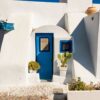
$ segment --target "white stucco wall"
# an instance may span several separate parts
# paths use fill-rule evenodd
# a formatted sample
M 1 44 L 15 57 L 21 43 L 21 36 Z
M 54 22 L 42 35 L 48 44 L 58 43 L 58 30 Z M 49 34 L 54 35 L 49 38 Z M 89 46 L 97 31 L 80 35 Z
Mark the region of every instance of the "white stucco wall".
M 0 84 L 1 82 L 0 86 L 3 85 L 18 85 L 25 84 L 26 80 L 26 71 L 28 56 L 28 48 L 30 37 L 31 31 L 31 27 L 32 27 L 30 23 L 31 23 L 31 14 L 24 13 L 18 14 L 14 13 L 16 14 L 14 14 L 10 16 L 9 17 L 9 21 L 15 23 L 14 25 L 15 29 L 12 31 L 5 34 L 3 38 L 0 39 L 3 39 L 1 47 L 0 56 Z
M 68 29 L 68 31 L 71 35 L 78 26 L 83 19 L 86 15 L 85 13 L 81 13 L 77 12 L 78 13 L 73 12 L 69 12 L 65 14 L 65 27 L 67 31 Z
M 68 100 L 85 100 L 83 99 L 88 100 L 96 100 L 94 99 L 99 100 L 100 96 L 100 91 L 68 91 L 67 96 Z
M 31 55 L 34 54 L 31 42 L 33 42 L 31 37 L 32 37 L 31 33 L 33 28 L 34 29 L 37 28 L 43 25 L 58 25 L 63 27 L 65 25 L 62 23 L 62 19 L 64 23 L 64 20 L 63 17 L 66 11 L 66 4 L 62 3 L 56 4 L 58 3 L 51 4 L 53 3 L 47 3 L 31 2 L 27 2 L 11 0 L 2 0 L 4 1 L 0 2 L 0 19 L 4 19 L 2 20 L 8 19 L 8 22 L 10 22 L 14 23 L 15 30 L 11 31 L 4 35 L 4 39 L 1 33 L 0 38 L 2 40 L 0 44 L 3 44 L 1 45 L 0 58 L 0 86 L 4 85 L 20 85 L 24 84 L 24 86 L 26 82 L 27 68 L 27 63 L 32 59 L 36 59 L 34 58 L 36 57 Z
M 60 52 L 60 40 L 69 40 L 73 37 L 69 36 L 71 35 L 66 32 L 68 31 L 66 31 L 62 28 L 58 26 L 52 25 L 46 25 L 48 26 L 43 26 L 39 28 L 38 28 L 34 31 L 32 33 L 32 38 L 33 36 L 32 42 L 34 39 L 33 45 L 32 43 L 33 47 L 33 52 L 34 50 L 33 54 L 30 55 L 34 55 L 34 60 L 36 58 L 35 49 L 35 33 L 44 33 L 42 32 L 46 33 L 50 32 L 48 33 L 54 33 L 54 46 L 53 44 L 54 48 L 53 54 L 54 52 L 53 59 L 54 57 L 53 62 L 53 75 L 54 73 L 53 78 L 53 82 L 64 83 L 66 83 L 70 81 L 74 76 L 73 60 L 73 56 L 71 59 L 68 64 L 69 68 L 68 66 L 68 71 L 67 71 L 65 76 L 60 76 L 60 71 L 59 66 L 60 68 L 60 63 L 58 59 L 58 57 L 57 57 Z
M 100 71 L 99 64 L 100 66 L 99 61 L 100 63 L 99 53 L 100 49 L 99 51 L 100 46 L 99 42 L 100 38 L 99 33 L 99 23 L 100 25 L 99 19 L 100 15 L 99 17 L 100 13 L 99 12 L 93 15 L 89 16 L 88 15 L 85 19 L 85 25 L 87 33 L 89 44 L 91 52 L 92 58 L 93 63 L 95 71 L 95 74 L 97 78 L 100 78 L 100 73 L 99 75 Z M 92 19 L 93 17 L 93 21 Z
M 73 62 L 75 73 L 75 77 L 81 77 L 82 80 L 86 82 L 94 81 L 96 80 L 93 74 L 94 74 L 93 69 L 91 56 L 89 47 L 86 33 L 84 22 L 84 17 L 87 15 L 84 13 L 79 13 L 71 12 L 73 13 L 69 12 L 71 13 L 67 13 L 65 17 L 65 21 L 67 25 L 66 24 L 66 29 L 68 29 L 68 32 L 73 36 L 74 44 L 74 49 L 73 58 Z
M 85 12 L 88 7 L 92 6 L 92 0 L 67 0 L 68 2 L 68 11 L 71 12 Z M 73 17 L 74 17 L 74 16 L 73 15 Z
M 53 65 L 54 70 L 53 70 L 55 75 L 59 75 L 59 64 L 57 56 L 60 52 L 60 40 L 70 40 L 71 38 L 71 36 L 66 32 L 68 31 L 66 31 L 60 27 L 58 26 L 50 25 L 46 25 L 48 26 L 43 26 L 39 28 L 36 29 L 32 34 L 34 42 L 33 43 L 34 59 L 36 58 L 35 49 L 35 33 L 44 33 L 42 32 L 47 33 L 54 33 L 54 56 L 53 54 L 54 60 L 54 65 L 53 63 L 54 67 Z
M 60 19 L 61 20 L 64 15 L 66 11 L 66 4 L 64 3 L 53 3 L 37 2 L 24 1 L 8 0 L 2 0 L 4 1 L 0 2 L 0 19 L 4 19 L 8 18 L 11 13 L 18 12 L 18 13 L 25 12 L 32 12 L 33 14 L 33 22 L 34 28 L 36 28 L 42 25 L 49 24 L 59 24 Z
M 15 23 L 15 30 L 12 31 L 5 34 L 3 38 L 2 38 L 2 34 L 0 35 L 2 39 L 3 39 L 1 47 L 0 56 L 0 85 L 18 85 L 25 84 L 26 80 L 27 66 L 27 62 L 32 59 L 36 59 L 34 58 L 36 57 L 31 55 L 34 54 L 32 46 L 32 33 L 31 35 L 32 29 L 35 29 L 43 25 L 58 25 L 62 27 L 64 27 L 65 22 L 64 24 L 65 18 L 64 20 L 64 15 L 67 11 L 70 12 L 70 11 L 75 12 L 84 12 L 91 3 L 91 1 L 87 0 L 82 3 L 84 1 L 80 0 L 74 1 L 73 0 L 69 0 L 68 3 L 69 4 L 61 3 L 44 3 L 23 1 L 7 0 L 2 0 L 4 1 L 0 2 L 0 19 L 8 19 L 8 22 L 12 22 Z M 76 27 L 80 22 L 85 15 L 85 14 L 72 13 L 68 13 L 68 19 L 66 18 L 67 23 L 66 25 L 66 29 L 69 29 L 69 32 L 72 33 L 76 28 Z M 81 66 L 80 70 L 76 67 L 77 72 L 78 74 L 76 75 L 80 75 L 80 72 L 79 72 L 83 66 L 79 63 L 76 61 L 77 62 L 76 66 Z M 55 44 L 58 40 L 59 42 L 59 38 L 55 41 Z M 61 38 L 60 36 L 60 39 L 64 39 L 65 38 Z M 58 48 L 58 46 L 56 45 L 57 47 L 55 48 Z M 88 75 L 88 71 L 87 74 L 85 75 Z M 82 29 L 84 28 L 82 27 L 81 27 Z M 81 54 L 80 58 L 82 56 Z M 82 33 L 84 32 L 83 30 Z M 87 54 L 89 53 L 84 53 Z

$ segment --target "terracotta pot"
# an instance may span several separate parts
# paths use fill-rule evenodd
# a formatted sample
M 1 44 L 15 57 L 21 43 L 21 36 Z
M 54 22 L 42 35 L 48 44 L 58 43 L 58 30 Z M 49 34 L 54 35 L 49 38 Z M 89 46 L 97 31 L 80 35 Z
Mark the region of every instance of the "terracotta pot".
M 88 7 L 88 8 L 85 13 L 88 15 L 91 15 L 97 12 L 97 11 L 96 7 Z

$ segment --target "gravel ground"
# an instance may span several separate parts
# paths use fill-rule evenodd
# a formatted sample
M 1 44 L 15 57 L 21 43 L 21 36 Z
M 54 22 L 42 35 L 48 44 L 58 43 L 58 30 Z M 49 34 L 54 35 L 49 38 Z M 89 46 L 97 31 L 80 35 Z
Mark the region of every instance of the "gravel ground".
M 53 100 L 54 93 L 53 95 L 54 88 L 55 89 L 63 89 L 63 93 L 66 93 L 67 91 L 67 86 L 65 85 L 52 82 L 42 82 L 29 86 L 13 87 L 2 89 L 0 89 L 0 100 Z M 44 98 L 46 99 L 43 99 Z

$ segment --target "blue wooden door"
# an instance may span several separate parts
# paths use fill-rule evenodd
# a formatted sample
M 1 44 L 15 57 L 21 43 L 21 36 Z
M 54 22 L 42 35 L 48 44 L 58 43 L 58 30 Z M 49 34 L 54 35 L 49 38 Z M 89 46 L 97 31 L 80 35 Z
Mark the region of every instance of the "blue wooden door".
M 47 80 L 49 81 L 52 80 L 53 74 L 53 33 L 36 33 L 35 39 L 37 40 L 35 40 L 36 46 L 36 61 L 39 62 L 40 66 L 39 75 L 40 73 L 40 79 Z

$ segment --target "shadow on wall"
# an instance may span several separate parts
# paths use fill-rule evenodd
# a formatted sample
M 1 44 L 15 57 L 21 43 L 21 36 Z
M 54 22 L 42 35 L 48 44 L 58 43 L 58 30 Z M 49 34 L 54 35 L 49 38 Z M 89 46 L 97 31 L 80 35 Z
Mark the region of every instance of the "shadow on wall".
M 60 75 L 60 71 L 57 60 L 55 61 L 54 62 L 54 75 Z
M 93 66 L 92 59 L 90 52 L 90 50 L 87 37 L 86 34 L 84 23 L 84 21 L 83 19 L 74 31 L 73 31 L 72 35 L 74 39 L 74 49 L 75 47 L 74 52 L 74 56 L 73 54 L 74 59 L 82 65 L 82 66 L 93 74 L 95 75 L 94 71 L 93 67 L 94 68 Z
M 75 78 L 74 69 L 73 60 L 73 56 L 68 63 L 68 70 L 67 70 L 65 79 L 63 83 L 66 84 L 66 83 L 70 83 L 72 80 L 73 79 Z
M 73 60 L 73 56 L 72 58 L 68 63 L 68 69 L 66 73 L 66 76 L 62 76 L 65 77 L 64 82 L 63 80 L 63 84 L 69 83 L 75 76 L 74 73 L 74 69 Z M 59 67 L 60 67 L 57 62 L 57 59 L 54 63 L 54 75 L 60 76 L 60 71 Z
M 4 35 L 8 33 L 9 31 L 0 30 L 0 52 L 1 50 L 4 37 Z
M 6 32 L 2 30 L 0 30 L 0 52 L 1 50 L 2 44 L 3 42 L 4 36 Z
M 59 21 L 57 24 L 57 26 L 59 26 L 63 28 L 64 30 L 65 28 L 65 14 Z

